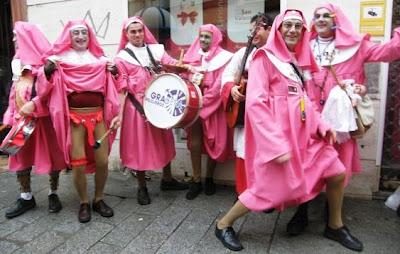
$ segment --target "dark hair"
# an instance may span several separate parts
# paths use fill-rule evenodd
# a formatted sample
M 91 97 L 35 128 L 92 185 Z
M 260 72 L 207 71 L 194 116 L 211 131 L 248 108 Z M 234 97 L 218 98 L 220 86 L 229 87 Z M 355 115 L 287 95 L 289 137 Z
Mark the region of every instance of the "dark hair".
M 252 17 L 250 21 L 250 23 L 252 23 L 256 21 L 260 21 L 264 23 L 265 23 L 264 28 L 269 28 L 267 27 L 272 26 L 273 19 L 267 14 L 265 13 L 258 13 Z

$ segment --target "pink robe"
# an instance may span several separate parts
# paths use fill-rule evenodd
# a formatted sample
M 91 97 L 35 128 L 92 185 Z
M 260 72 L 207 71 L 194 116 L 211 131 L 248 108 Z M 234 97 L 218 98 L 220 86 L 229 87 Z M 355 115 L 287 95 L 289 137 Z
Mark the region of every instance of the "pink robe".
M 67 96 L 73 92 L 82 92 L 89 91 L 102 93 L 104 97 L 104 120 L 106 128 L 109 128 L 111 120 L 118 114 L 119 108 L 118 94 L 115 88 L 115 81 L 111 74 L 106 69 L 106 60 L 99 60 L 98 62 L 84 65 L 78 65 L 61 62 L 57 64 L 58 68 L 54 73 L 50 82 L 44 81 L 44 85 L 38 87 L 38 95 L 43 98 L 48 98 L 49 102 L 49 109 L 53 125 L 56 131 L 57 140 L 63 152 L 65 162 L 70 165 L 71 138 L 69 110 Z M 93 148 L 86 145 L 86 152 L 88 163 L 85 171 L 89 173 L 95 172 L 95 166 Z M 108 136 L 109 146 L 109 152 L 115 137 L 115 132 Z M 38 78 L 46 80 L 43 70 Z
M 351 58 L 343 62 L 338 63 L 333 65 L 339 80 L 352 79 L 358 84 L 365 84 L 366 79 L 364 69 L 364 63 L 371 62 L 390 62 L 400 58 L 400 28 L 396 28 L 394 31 L 394 37 L 388 42 L 384 44 L 377 44 L 365 39 L 362 40 L 359 48 Z M 351 139 L 346 142 L 341 144 L 336 144 L 335 147 L 339 154 L 339 157 L 346 169 L 346 178 L 345 182 L 347 186 L 353 172 L 354 173 L 358 173 L 362 171 L 357 142 L 355 139 Z M 320 88 L 311 81 L 307 86 L 307 91 L 310 98 L 317 105 L 320 112 L 322 111 L 322 106 L 320 103 L 321 97 L 320 92 Z M 329 73 L 324 87 L 325 99 L 326 100 L 331 89 L 335 87 L 337 83 L 331 73 Z M 321 85 L 328 69 L 324 67 L 321 67 L 321 71 L 313 74 L 315 82 Z
M 163 168 L 174 158 L 176 154 L 173 134 L 171 129 L 162 129 L 155 127 L 143 118 L 133 105 L 128 96 L 125 101 L 120 137 L 120 155 L 123 165 L 131 169 L 138 170 L 151 170 Z M 136 96 L 136 98 L 142 105 L 145 91 L 152 78 L 149 72 L 143 67 L 128 62 L 116 56 L 115 60 L 121 75 L 118 82 L 118 91 L 122 92 L 126 91 Z M 164 53 L 161 59 L 161 63 L 166 64 L 175 64 L 176 60 L 172 59 L 168 54 Z
M 59 155 L 63 153 L 58 145 L 54 129 L 52 125 L 48 110 L 44 102 L 42 101 L 37 96 L 32 100 L 35 104 L 35 110 L 32 115 L 37 119 L 35 129 L 26 143 L 17 154 L 13 156 L 9 156 L 9 170 L 13 172 L 23 170 L 28 168 L 34 166 L 34 172 L 40 174 L 48 174 L 54 170 L 61 170 L 67 167 L 63 159 L 63 157 Z M 19 109 L 16 104 L 15 98 L 16 96 L 15 81 L 10 92 L 9 105 L 3 117 L 3 123 L 11 126 L 16 123 L 15 117 L 19 116 Z M 31 86 L 21 92 L 25 101 L 29 101 L 31 96 Z M 35 85 L 37 90 L 41 85 L 38 80 Z
M 203 95 L 203 103 L 199 118 L 201 119 L 203 130 L 203 151 L 213 159 L 219 162 L 223 162 L 234 157 L 233 146 L 233 129 L 228 128 L 226 120 L 220 92 L 221 90 L 221 79 L 224 69 L 228 63 L 226 63 L 214 71 L 206 71 L 204 75 L 203 81 L 200 87 Z M 190 139 L 188 142 L 190 148 Z M 188 130 L 190 133 L 190 126 Z
M 295 81 L 282 74 L 266 55 L 265 50 L 259 50 L 255 55 L 250 67 L 246 101 L 245 136 L 246 142 L 245 151 L 246 157 L 245 161 L 246 173 L 248 180 L 248 188 L 239 196 L 239 200 L 248 208 L 255 211 L 261 211 L 271 208 L 277 208 L 282 210 L 288 206 L 300 204 L 312 199 L 319 194 L 325 185 L 325 178 L 338 175 L 344 172 L 344 167 L 338 158 L 335 149 L 319 138 L 318 133 L 328 129 L 321 121 L 320 115 L 315 109 L 313 104 L 306 97 L 306 122 L 301 122 L 299 102 L 303 94 L 302 86 L 299 81 Z M 288 162 L 280 164 L 273 160 L 278 157 L 290 152 L 292 157 Z M 288 94 L 288 84 L 297 88 L 297 94 Z M 287 64 L 286 69 L 292 68 Z

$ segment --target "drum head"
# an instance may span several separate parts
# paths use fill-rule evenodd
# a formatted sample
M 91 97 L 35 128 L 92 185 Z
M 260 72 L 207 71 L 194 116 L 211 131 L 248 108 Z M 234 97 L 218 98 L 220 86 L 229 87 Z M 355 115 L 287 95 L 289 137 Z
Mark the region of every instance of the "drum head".
M 146 116 L 150 123 L 159 128 L 163 128 L 165 129 L 174 127 L 184 116 L 188 99 L 188 90 L 185 81 L 181 79 L 178 75 L 167 73 L 169 74 L 162 74 L 156 77 L 150 84 L 146 91 L 143 105 Z

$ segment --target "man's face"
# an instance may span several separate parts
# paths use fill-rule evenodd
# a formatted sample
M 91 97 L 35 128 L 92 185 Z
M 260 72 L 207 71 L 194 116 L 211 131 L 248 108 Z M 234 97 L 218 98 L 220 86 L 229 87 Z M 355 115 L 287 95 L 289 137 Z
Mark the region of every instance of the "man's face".
M 332 13 L 327 9 L 325 8 L 319 8 L 314 14 L 314 19 L 315 27 L 316 31 L 320 37 L 325 38 L 332 37 L 334 34 L 333 25 L 334 27 L 334 21 Z
M 130 24 L 126 30 L 126 35 L 128 39 L 129 42 L 133 45 L 137 47 L 142 47 L 144 44 L 144 32 L 143 25 L 139 23 L 135 22 L 135 23 Z
M 200 31 L 199 40 L 200 46 L 203 51 L 206 52 L 208 51 L 211 45 L 212 41 L 212 33 L 207 31 L 202 31 L 201 33 Z
M 286 45 L 290 51 L 294 51 L 295 47 L 302 37 L 303 25 L 302 21 L 301 21 L 297 19 L 288 19 L 282 23 L 280 30 L 282 37 L 285 41 Z
M 257 29 L 257 31 L 253 39 L 252 44 L 258 48 L 262 47 L 266 42 L 269 34 L 270 32 L 271 27 L 268 27 L 266 30 L 263 25 L 256 27 L 256 21 L 255 21 L 250 24 L 251 28 L 250 29 L 252 33 L 255 30 L 253 29 Z
M 71 30 L 70 35 L 71 33 L 72 48 L 77 51 L 84 51 L 88 48 L 89 40 L 89 36 L 88 29 L 84 27 L 78 27 Z

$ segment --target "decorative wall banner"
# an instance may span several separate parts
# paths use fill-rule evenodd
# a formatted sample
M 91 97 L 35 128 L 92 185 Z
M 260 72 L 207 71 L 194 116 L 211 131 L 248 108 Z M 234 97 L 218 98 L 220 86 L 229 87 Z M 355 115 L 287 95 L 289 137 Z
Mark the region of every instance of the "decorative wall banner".
M 174 44 L 181 46 L 190 45 L 195 39 L 198 34 L 198 29 L 203 23 L 203 0 L 170 0 L 171 26 L 171 38 Z
M 228 16 L 227 20 L 228 20 L 227 26 L 228 36 L 231 41 L 238 43 L 247 43 L 247 37 L 242 31 L 249 31 L 249 24 L 251 17 L 252 17 L 259 12 L 264 12 L 265 1 L 245 0 L 228 0 Z
M 385 28 L 386 0 L 365 0 L 360 3 L 360 33 L 368 33 L 374 36 L 384 36 Z

